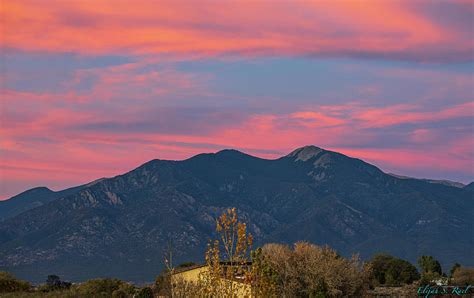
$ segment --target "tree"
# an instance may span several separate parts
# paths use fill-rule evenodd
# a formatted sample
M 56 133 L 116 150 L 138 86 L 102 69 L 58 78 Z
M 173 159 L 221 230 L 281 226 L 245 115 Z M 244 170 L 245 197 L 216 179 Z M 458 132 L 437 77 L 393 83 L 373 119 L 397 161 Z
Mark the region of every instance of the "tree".
M 442 269 L 440 264 L 438 260 L 431 256 L 427 256 L 423 255 L 418 260 L 418 264 L 422 270 L 422 274 L 429 273 L 437 273 L 440 277 L 442 274 Z
M 373 280 L 377 284 L 381 285 L 385 285 L 398 286 L 404 284 L 410 284 L 414 281 L 419 279 L 420 276 L 415 266 L 407 261 L 403 260 L 387 254 L 379 254 L 374 256 L 370 262 L 372 269 Z
M 46 288 L 43 290 L 48 291 L 50 291 L 63 289 L 67 289 L 71 287 L 71 283 L 69 282 L 62 281 L 59 276 L 55 275 L 48 275 L 46 282 Z
M 251 275 L 249 265 L 248 267 L 250 249 L 253 242 L 253 236 L 247 232 L 247 228 L 246 224 L 239 221 L 236 208 L 228 208 L 221 216 L 216 219 L 216 227 L 217 239 L 209 243 L 205 258 L 208 270 L 201 278 L 201 282 L 203 294 L 207 296 L 216 296 L 235 297 L 238 291 L 245 291 L 246 287 L 251 281 Z
M 450 270 L 450 277 L 453 277 L 454 272 L 459 268 L 462 266 L 458 263 L 455 263 L 451 269 Z
M 46 282 L 46 284 L 50 287 L 55 287 L 59 285 L 61 281 L 59 277 L 60 276 L 54 275 L 48 275 Z
M 421 278 L 420 282 L 422 285 L 433 284 L 442 277 L 442 269 L 440 263 L 434 257 L 430 256 L 421 256 L 418 260 L 418 264 L 421 269 Z
M 247 233 L 247 228 L 246 224 L 238 221 L 238 218 L 236 208 L 230 208 L 219 217 L 216 221 L 216 231 L 221 242 L 224 252 L 223 256 L 225 260 L 234 263 L 245 261 L 247 261 L 248 253 L 253 241 L 253 236 L 249 233 Z

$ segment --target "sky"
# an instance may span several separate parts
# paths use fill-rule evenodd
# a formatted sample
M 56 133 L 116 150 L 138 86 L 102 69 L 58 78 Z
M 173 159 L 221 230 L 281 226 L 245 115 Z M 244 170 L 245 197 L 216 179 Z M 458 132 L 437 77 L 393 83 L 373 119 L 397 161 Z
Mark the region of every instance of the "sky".
M 299 147 L 310 144 L 363 159 L 388 172 L 409 176 L 452 180 L 467 183 L 474 180 L 474 40 L 474 2 L 461 0 L 369 1 L 350 0 L 296 1 L 213 1 L 75 0 L 65 1 L 5 0 L 0 3 L 1 36 L 0 107 L 0 199 L 5 199 L 32 187 L 45 186 L 57 190 L 124 173 L 152 159 L 185 159 L 199 153 L 231 148 L 264 158 L 277 158 Z

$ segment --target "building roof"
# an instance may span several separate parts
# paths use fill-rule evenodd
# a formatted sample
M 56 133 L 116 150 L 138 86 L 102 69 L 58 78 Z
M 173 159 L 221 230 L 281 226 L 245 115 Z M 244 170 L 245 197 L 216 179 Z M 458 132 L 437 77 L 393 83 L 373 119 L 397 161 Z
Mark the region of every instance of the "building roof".
M 197 264 L 190 266 L 186 267 L 176 268 L 173 273 L 174 274 L 176 274 L 192 270 L 207 266 L 207 264 Z M 226 266 L 233 265 L 245 265 L 249 266 L 253 264 L 252 263 L 251 261 L 243 262 L 237 262 L 223 261 L 218 262 L 222 265 Z
M 207 266 L 207 264 L 196 264 L 191 266 L 178 268 L 174 269 L 173 275 L 174 274 L 176 274 L 192 270 Z

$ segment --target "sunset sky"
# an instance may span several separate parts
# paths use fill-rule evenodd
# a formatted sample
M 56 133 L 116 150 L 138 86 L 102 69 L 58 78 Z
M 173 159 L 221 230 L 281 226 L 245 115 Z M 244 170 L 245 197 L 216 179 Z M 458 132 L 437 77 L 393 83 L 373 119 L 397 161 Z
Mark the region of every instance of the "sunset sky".
M 1 36 L 0 177 L 0 200 L 36 186 L 46 186 L 56 190 L 123 173 L 151 159 L 183 159 L 202 152 L 214 152 L 224 148 L 234 148 L 263 158 L 277 158 L 301 146 L 311 144 L 363 159 L 386 171 L 408 176 L 449 179 L 466 183 L 474 180 L 474 40 L 474 1 L 468 1 L 239 1 L 141 1 L 103 0 L 39 1 L 5 0 L 0 3 Z

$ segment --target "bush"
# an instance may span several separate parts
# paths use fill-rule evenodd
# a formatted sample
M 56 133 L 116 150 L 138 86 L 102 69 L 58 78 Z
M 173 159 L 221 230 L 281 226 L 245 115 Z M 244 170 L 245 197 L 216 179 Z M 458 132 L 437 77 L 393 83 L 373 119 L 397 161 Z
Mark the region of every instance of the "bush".
M 462 286 L 474 285 L 474 268 L 460 267 L 455 270 L 453 274 L 452 281 L 451 281 L 453 285 Z
M 111 279 L 107 278 L 105 279 L 95 279 L 87 281 L 77 286 L 77 290 L 78 294 L 88 297 L 99 297 L 104 296 L 108 297 L 112 296 L 115 291 L 119 291 L 114 295 L 120 295 L 121 292 L 123 292 L 127 295 L 133 295 L 134 287 L 131 285 L 118 279 Z
M 171 296 L 171 281 L 169 272 L 165 270 L 160 275 L 156 277 L 155 282 L 155 289 L 157 293 L 161 296 Z
M 118 289 L 112 292 L 112 298 L 127 298 L 130 296 L 122 289 Z
M 448 276 L 452 278 L 454 273 L 457 269 L 461 267 L 462 266 L 458 263 L 455 263 L 451 269 L 450 272 L 450 276 Z
M 16 279 L 13 275 L 7 272 L 4 272 L 0 271 L 0 293 L 17 292 L 23 291 L 27 291 L 29 290 L 31 286 L 28 282 Z
M 148 287 L 143 287 L 145 288 L 140 289 L 136 297 L 139 298 L 153 298 L 154 296 L 153 291 L 152 289 Z

